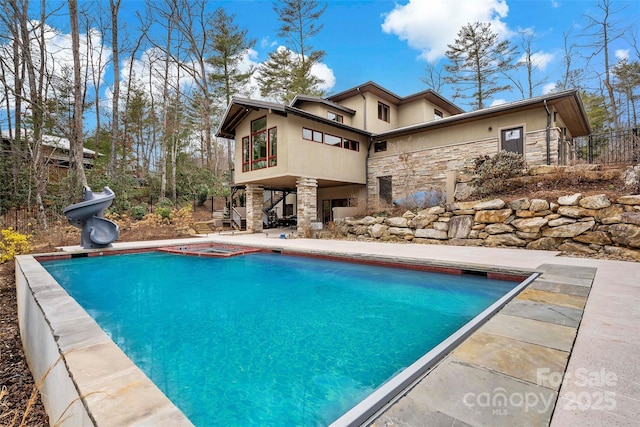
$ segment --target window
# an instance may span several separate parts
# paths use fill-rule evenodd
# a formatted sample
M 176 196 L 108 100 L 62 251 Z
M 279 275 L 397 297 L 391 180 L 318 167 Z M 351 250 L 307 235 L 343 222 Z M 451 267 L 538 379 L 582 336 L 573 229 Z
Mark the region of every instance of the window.
M 242 172 L 246 172 L 250 170 L 250 150 L 249 137 L 243 137 L 242 140 Z
M 322 143 L 323 141 L 323 136 L 322 132 L 320 132 L 313 130 L 305 128 L 303 128 L 303 139 L 311 140 L 312 141 Z
M 443 118 L 443 114 L 440 110 L 436 109 L 434 109 L 434 120 L 438 120 Z
M 359 143 L 360 142 L 356 141 L 345 139 L 343 145 L 344 148 L 347 149 L 354 151 L 359 151 Z
M 333 135 L 327 134 L 325 134 L 324 143 L 328 145 L 336 146 L 337 147 L 341 147 L 342 145 L 342 138 Z
M 392 176 L 384 176 L 378 178 L 379 196 L 380 201 L 388 205 L 392 204 Z
M 270 167 L 277 166 L 277 128 L 275 127 L 269 129 L 269 147 L 268 166 Z
M 374 152 L 382 152 L 387 151 L 387 141 L 376 141 L 374 144 Z
M 266 116 L 251 122 L 251 143 L 252 147 L 251 170 L 261 169 L 267 167 L 267 131 L 266 126 L 267 124 Z
M 330 111 L 328 111 L 328 119 L 334 121 L 341 123 L 343 123 L 343 116 L 332 112 Z
M 303 127 L 302 131 L 302 135 L 303 139 L 337 147 L 342 147 L 354 151 L 359 151 L 359 142 L 351 140 L 345 139 L 341 137 L 329 134 L 325 134 L 321 132 Z
M 390 122 L 390 107 L 384 103 L 378 102 L 378 118 L 386 122 Z
M 256 170 L 268 167 L 277 166 L 277 128 L 274 127 L 267 130 L 267 120 L 266 116 L 251 122 L 251 134 L 242 138 L 242 171 L 247 172 L 251 170 Z

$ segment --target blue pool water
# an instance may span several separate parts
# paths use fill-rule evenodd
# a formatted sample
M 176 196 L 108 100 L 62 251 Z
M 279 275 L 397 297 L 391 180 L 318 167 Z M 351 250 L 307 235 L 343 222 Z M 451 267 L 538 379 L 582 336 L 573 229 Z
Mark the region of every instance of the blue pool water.
M 329 424 L 393 376 L 419 358 L 514 287 L 516 283 L 471 276 L 456 276 L 283 255 L 262 253 L 226 258 L 202 258 L 159 253 L 146 253 L 43 262 L 44 266 L 129 356 L 197 426 L 296 425 L 316 426 Z

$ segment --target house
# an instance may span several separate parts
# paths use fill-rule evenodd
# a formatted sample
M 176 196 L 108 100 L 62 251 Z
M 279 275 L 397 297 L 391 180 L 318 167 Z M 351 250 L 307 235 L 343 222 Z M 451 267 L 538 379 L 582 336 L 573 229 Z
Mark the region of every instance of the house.
M 572 138 L 590 134 L 590 128 L 586 114 L 578 93 L 572 90 L 505 104 L 471 112 L 464 111 L 432 90 L 427 90 L 405 97 L 399 96 L 372 81 L 325 98 L 299 95 L 288 105 L 233 97 L 216 135 L 236 141 L 234 185 L 244 187 L 246 192 L 247 230 L 262 231 L 265 213 L 264 192 L 278 190 L 297 194 L 297 230 L 302 233 L 318 221 L 327 222 L 334 219 L 334 208 L 354 206 L 370 211 L 387 207 L 395 199 L 420 190 L 445 189 L 455 181 L 455 175 L 468 159 L 483 155 L 492 155 L 503 149 L 523 154 L 529 165 L 556 164 L 563 161 Z
M 61 169 L 68 169 L 70 161 L 70 143 L 67 138 L 45 134 L 41 136 L 42 155 L 48 165 Z M 85 168 L 92 168 L 96 157 L 100 155 L 91 149 L 83 148 L 83 164 Z M 0 134 L 2 138 L 2 150 L 9 152 L 10 148 L 11 138 L 8 131 L 2 130 Z

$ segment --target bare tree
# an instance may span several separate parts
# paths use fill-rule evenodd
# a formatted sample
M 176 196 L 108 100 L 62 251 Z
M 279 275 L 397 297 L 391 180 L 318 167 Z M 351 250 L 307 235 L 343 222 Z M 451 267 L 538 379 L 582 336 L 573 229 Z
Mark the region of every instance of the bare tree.
M 210 42 L 207 27 L 213 19 L 212 15 L 207 12 L 207 0 L 173 0 L 176 4 L 176 28 L 184 39 L 188 47 L 188 61 L 180 61 L 181 65 L 189 75 L 193 78 L 196 85 L 202 94 L 202 122 L 204 130 L 204 143 L 206 150 L 207 165 L 211 167 L 212 161 L 212 119 L 211 96 L 207 68 L 207 59 Z
M 122 139 L 125 141 L 136 139 L 130 135 L 130 128 L 131 124 L 128 112 L 131 110 L 132 96 L 137 96 L 139 102 L 143 95 L 139 89 L 136 93 L 136 88 L 134 88 L 134 82 L 135 76 L 133 71 L 136 56 L 143 44 L 144 39 L 147 37 L 147 33 L 151 23 L 149 19 L 143 19 L 139 16 L 141 25 L 138 31 L 139 35 L 131 51 L 130 59 L 128 66 L 126 89 L 124 111 L 126 112 L 123 116 L 123 132 Z M 142 117 L 135 127 L 138 129 L 137 139 L 139 144 L 144 144 L 144 140 L 141 136 L 143 119 L 142 121 Z M 145 153 L 144 149 L 136 151 L 136 157 L 138 173 L 140 173 L 140 157 Z M 142 165 L 146 165 L 142 172 L 145 176 L 149 176 L 149 164 L 143 160 Z M 136 147 L 140 149 L 145 147 Z
M 45 31 L 44 24 L 47 18 L 45 4 L 45 0 L 41 0 L 40 7 L 40 22 L 36 25 L 29 17 L 30 6 L 28 0 L 10 2 L 8 19 L 12 22 L 6 27 L 11 31 L 14 45 L 14 74 L 15 84 L 13 94 L 16 100 L 15 126 L 14 138 L 21 147 L 23 138 L 28 149 L 35 186 L 35 200 L 38 218 L 43 228 L 48 228 L 44 206 L 44 198 L 46 194 L 46 167 L 42 150 L 45 98 L 44 93 L 46 69 L 45 38 Z M 21 116 L 24 112 L 22 105 L 23 100 L 29 110 L 31 131 L 22 133 L 23 125 Z M 37 59 L 32 49 L 35 45 L 37 49 Z
M 112 180 L 115 180 L 117 176 L 117 159 L 118 145 L 120 138 L 120 114 L 119 110 L 120 96 L 120 66 L 118 32 L 118 17 L 121 0 L 110 0 L 111 24 L 112 64 L 113 62 L 113 88 L 112 111 L 112 118 L 111 129 L 112 133 L 110 162 L 109 163 L 109 175 Z
M 70 138 L 70 171 L 72 187 L 72 191 L 76 187 L 74 184 L 77 179 L 82 186 L 87 186 L 87 179 L 84 171 L 83 156 L 83 114 L 84 110 L 82 78 L 81 74 L 80 53 L 80 48 L 77 0 L 68 0 L 71 29 L 72 46 L 73 56 L 73 87 L 74 103 L 73 120 Z
M 101 36 L 100 41 L 96 46 L 96 39 L 93 27 L 95 24 L 102 37 L 108 30 L 108 23 L 103 20 L 102 6 L 102 2 L 98 1 L 94 1 L 89 5 L 89 9 L 85 8 L 82 12 L 85 27 L 87 42 L 87 62 L 86 66 L 87 72 L 92 71 L 90 76 L 94 94 L 94 104 L 96 125 L 95 127 L 94 138 L 97 144 L 99 139 L 102 126 L 101 121 L 101 113 L 100 92 L 102 84 L 102 77 L 108 63 L 105 57 L 105 45 Z M 97 59 L 94 57 L 97 53 Z M 90 79 L 86 78 L 85 82 Z
M 445 79 L 441 69 L 437 68 L 433 62 L 428 62 L 425 68 L 425 75 L 419 79 L 426 84 L 429 88 L 438 93 L 440 93 L 445 83 Z
M 587 16 L 588 24 L 585 28 L 585 36 L 593 40 L 592 42 L 585 47 L 592 49 L 592 51 L 589 61 L 602 54 L 603 64 L 603 69 L 601 75 L 604 75 L 603 83 L 606 89 L 611 116 L 614 127 L 618 127 L 620 119 L 616 103 L 615 93 L 611 78 L 612 70 L 612 66 L 610 62 L 610 49 L 613 42 L 623 37 L 626 28 L 621 28 L 620 20 L 616 20 L 616 15 L 620 13 L 622 9 L 613 10 L 612 0 L 598 0 L 598 7 L 601 12 L 601 16 Z
M 532 43 L 534 35 L 532 31 L 522 31 L 520 48 L 522 49 L 523 54 L 519 63 L 526 71 L 527 80 L 526 87 L 519 82 L 516 82 L 515 79 L 510 79 L 521 93 L 523 99 L 533 97 L 535 89 L 543 85 L 546 78 L 539 80 L 534 80 L 534 74 L 535 70 L 540 68 L 541 65 L 540 60 L 535 58 L 535 53 L 532 47 Z
M 575 49 L 577 45 L 569 43 L 570 31 L 563 34 L 563 55 L 562 59 L 563 65 L 563 71 L 562 78 L 555 83 L 555 91 L 560 91 L 570 89 L 582 89 L 583 86 L 581 82 L 583 81 L 584 70 L 574 66 L 574 58 L 576 55 Z

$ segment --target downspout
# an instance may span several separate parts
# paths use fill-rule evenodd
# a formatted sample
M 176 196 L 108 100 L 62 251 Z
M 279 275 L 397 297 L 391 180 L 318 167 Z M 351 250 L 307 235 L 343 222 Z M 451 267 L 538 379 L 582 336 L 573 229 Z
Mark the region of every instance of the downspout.
M 367 124 L 366 120 L 367 116 L 366 111 L 366 98 L 363 93 L 362 94 L 359 87 L 355 88 L 363 99 L 363 130 L 367 131 Z
M 365 164 L 365 204 L 368 211 L 368 194 L 369 180 L 368 182 L 369 174 L 369 170 L 368 165 L 370 154 L 370 150 L 373 143 L 373 137 L 369 137 L 369 143 L 367 149 L 366 159 Z M 362 92 L 361 92 L 359 87 L 355 88 L 363 99 L 363 130 L 367 131 L 366 120 L 366 98 Z
M 551 165 L 550 152 L 550 147 L 551 115 L 550 111 L 547 106 L 547 102 L 546 98 L 543 102 L 547 115 L 546 136 L 546 149 L 547 165 Z

